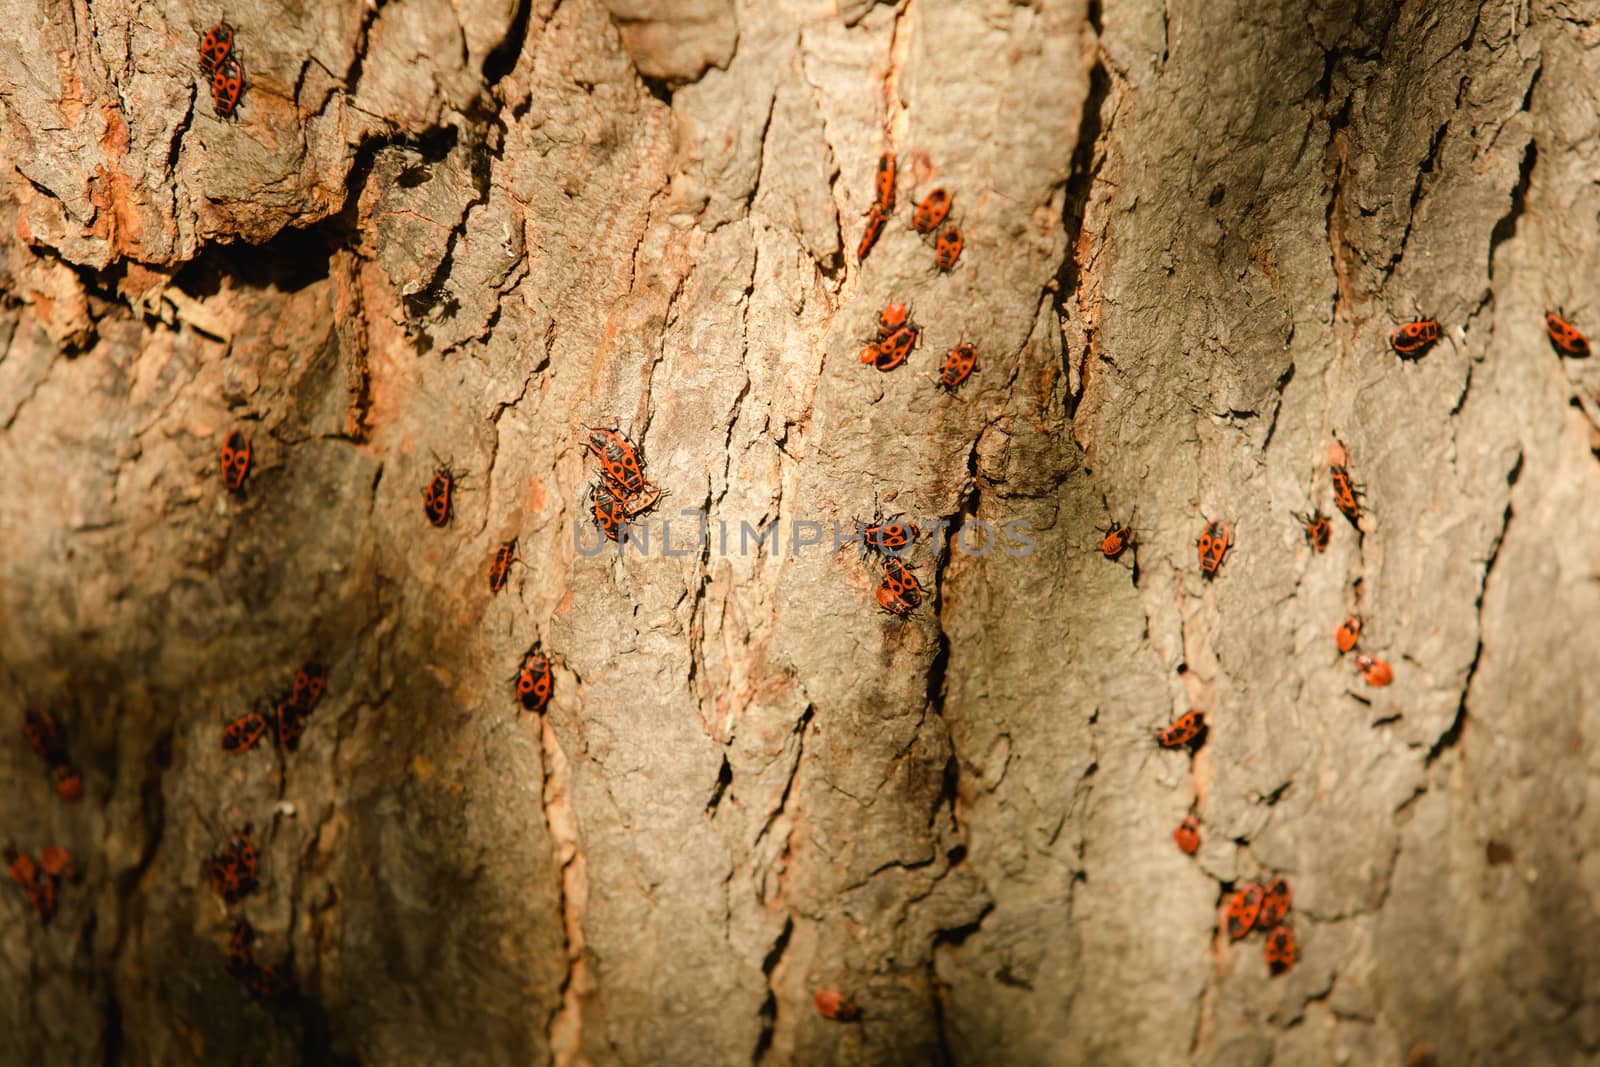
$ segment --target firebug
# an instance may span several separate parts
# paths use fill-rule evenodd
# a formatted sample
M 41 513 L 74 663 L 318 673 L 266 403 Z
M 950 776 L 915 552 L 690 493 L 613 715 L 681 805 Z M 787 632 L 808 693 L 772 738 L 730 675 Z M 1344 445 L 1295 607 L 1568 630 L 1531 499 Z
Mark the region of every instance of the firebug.
M 1264 930 L 1276 927 L 1288 914 L 1292 901 L 1292 893 L 1288 881 L 1280 876 L 1275 876 L 1269 883 L 1264 891 L 1257 926 Z
M 1352 482 L 1347 467 L 1335 465 L 1330 467 L 1330 477 L 1336 506 L 1356 528 L 1360 529 L 1361 510 L 1359 500 L 1363 493 Z
M 912 220 L 914 229 L 921 234 L 931 233 L 943 223 L 950 212 L 952 200 L 945 188 L 941 187 L 933 190 L 917 204 L 913 212 Z
M 1355 647 L 1361 630 L 1361 621 L 1359 617 L 1353 614 L 1348 616 L 1336 629 L 1335 636 L 1336 645 L 1341 653 L 1346 653 Z
M 509 569 L 516 556 L 517 539 L 513 538 L 500 545 L 491 561 L 488 574 L 488 581 L 491 592 L 497 594 L 504 586 L 507 580 Z
M 224 752 L 233 755 L 240 754 L 255 746 L 266 732 L 268 724 L 265 716 L 258 711 L 252 711 L 226 724 L 223 728 L 221 736 L 221 747 Z
M 886 611 L 903 618 L 907 616 L 920 605 L 922 593 L 919 583 L 908 567 L 898 558 L 891 556 L 884 560 L 884 578 L 876 594 L 877 603 Z
M 817 1011 L 825 1018 L 835 1021 L 848 1022 L 860 1018 L 860 1009 L 848 998 L 834 990 L 822 989 L 815 994 L 814 1001 Z
M 940 232 L 935 242 L 936 266 L 940 272 L 949 272 L 954 268 L 963 250 L 964 240 L 961 230 L 951 225 Z
M 1245 936 L 1255 924 L 1261 910 L 1264 892 L 1260 885 L 1252 882 L 1247 884 L 1233 894 L 1228 903 L 1226 913 L 1227 932 L 1231 940 L 1237 940 Z
M 858 246 L 857 254 L 858 262 L 863 262 L 874 246 L 882 233 L 887 217 L 887 212 L 879 206 L 874 206 L 867 214 L 864 230 Z
M 1356 657 L 1355 664 L 1368 684 L 1375 687 L 1381 687 L 1389 685 L 1393 680 L 1393 671 L 1389 664 L 1384 660 L 1362 655 Z
M 631 520 L 654 508 L 664 494 L 659 485 L 646 481 L 642 489 L 636 492 L 622 495 L 619 502 L 627 518 Z
M 1181 851 L 1187 854 L 1194 854 L 1200 845 L 1199 822 L 1197 815 L 1192 812 L 1185 816 L 1173 833 L 1174 840 Z
M 1547 311 L 1545 317 L 1545 326 L 1551 342 L 1562 354 L 1577 358 L 1587 357 L 1591 351 L 1587 337 L 1565 319 L 1565 312 L 1559 310 Z
M 619 540 L 628 521 L 627 513 L 622 503 L 603 480 L 594 485 L 591 491 L 591 507 L 594 521 L 606 538 L 612 541 Z
M 283 697 L 276 702 L 274 712 L 277 743 L 286 751 L 292 753 L 297 751 L 301 738 L 304 734 L 308 712 L 291 698 Z
M 591 428 L 588 432 L 588 448 L 597 460 L 602 477 L 618 496 L 641 493 L 645 487 L 643 450 L 618 431 Z
M 550 659 L 536 648 L 527 654 L 517 680 L 517 694 L 523 708 L 535 712 L 543 712 L 552 694 L 552 679 Z
M 883 553 L 896 553 L 906 548 L 921 533 L 918 526 L 899 517 L 881 521 L 865 527 L 863 531 L 863 551 L 869 549 Z
M 84 789 L 81 773 L 73 766 L 63 762 L 55 767 L 55 787 L 59 797 L 64 801 L 73 802 L 78 800 L 82 797 Z
M 892 152 L 887 152 L 880 156 L 875 177 L 875 206 L 887 215 L 893 209 L 895 202 L 896 155 Z
M 69 880 L 76 878 L 77 871 L 70 854 L 63 847 L 51 845 L 44 848 L 40 853 L 39 866 L 45 873 L 57 878 Z
M 448 524 L 452 510 L 452 498 L 455 481 L 455 475 L 448 466 L 440 465 L 436 469 L 428 484 L 421 492 L 425 514 L 431 524 L 437 527 L 442 527 Z
M 1294 513 L 1294 517 L 1302 523 L 1307 543 L 1317 552 L 1325 552 L 1331 537 L 1331 524 L 1328 517 L 1319 508 L 1309 513 Z
M 1115 559 L 1130 546 L 1134 543 L 1134 532 L 1130 525 L 1113 523 L 1105 533 L 1100 544 L 1100 549 L 1105 557 L 1109 559 Z
M 320 701 L 326 688 L 327 671 L 325 666 L 315 661 L 307 661 L 297 670 L 289 701 L 306 714 L 310 714 Z
M 878 336 L 880 340 L 888 338 L 904 327 L 911 324 L 910 313 L 906 305 L 898 303 L 891 303 L 884 308 L 879 317 Z
M 939 378 L 940 385 L 952 392 L 965 381 L 975 368 L 976 358 L 975 346 L 970 343 L 963 342 L 950 352 L 945 359 Z
M 1402 326 L 1393 332 L 1390 339 L 1391 344 L 1395 351 L 1403 357 L 1421 356 L 1437 340 L 1440 334 L 1439 324 L 1433 320 L 1418 320 Z
M 1188 746 L 1196 746 L 1202 742 L 1207 728 L 1204 713 L 1197 709 L 1192 709 L 1158 732 L 1157 738 L 1160 745 L 1166 748 L 1178 748 Z
M 1264 954 L 1271 975 L 1283 974 L 1293 967 L 1296 960 L 1296 946 L 1292 929 L 1286 925 L 1279 925 L 1270 931 L 1265 944 Z
M 1231 528 L 1227 523 L 1212 521 L 1207 523 L 1197 543 L 1201 570 L 1204 577 L 1208 579 L 1213 578 L 1217 572 L 1231 546 L 1232 532 Z
M 252 451 L 249 439 L 240 430 L 232 430 L 225 439 L 220 449 L 220 462 L 222 475 L 226 488 L 234 492 L 241 492 L 250 468 Z
M 216 67 L 212 77 L 212 85 L 214 110 L 218 117 L 226 118 L 235 114 L 244 85 L 244 70 L 242 62 L 236 55 L 230 55 Z
M 234 29 L 224 20 L 215 25 L 202 35 L 199 48 L 200 58 L 199 67 L 201 72 L 209 77 L 230 56 L 234 38 Z

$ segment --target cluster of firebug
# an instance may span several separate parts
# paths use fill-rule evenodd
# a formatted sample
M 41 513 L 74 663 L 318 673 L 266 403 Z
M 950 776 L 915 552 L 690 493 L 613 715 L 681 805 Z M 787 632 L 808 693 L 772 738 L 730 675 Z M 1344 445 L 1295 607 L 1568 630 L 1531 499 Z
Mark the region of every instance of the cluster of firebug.
M 1228 900 L 1225 913 L 1226 931 L 1231 942 L 1241 939 L 1254 929 L 1268 934 L 1264 953 L 1270 974 L 1282 974 L 1292 968 L 1296 960 L 1296 947 L 1293 932 L 1287 921 L 1292 902 L 1292 894 L 1288 881 L 1277 875 L 1264 887 L 1254 882 L 1249 883 L 1234 892 Z
M 83 793 L 83 783 L 81 775 L 69 758 L 64 735 L 54 716 L 46 709 L 31 708 L 24 711 L 23 731 L 28 743 L 46 764 L 53 778 L 58 796 L 68 802 L 79 800 Z
M 646 479 L 644 451 L 619 431 L 609 429 L 589 428 L 587 432 L 587 446 L 600 468 L 600 479 L 591 489 L 590 498 L 593 519 L 604 536 L 611 541 L 619 541 L 629 521 L 646 513 L 658 504 L 663 494 L 660 487 Z
M 202 75 L 210 79 L 215 113 L 223 119 L 232 116 L 237 108 L 244 88 L 244 67 L 235 45 L 235 31 L 228 22 L 221 21 L 202 34 L 199 47 L 199 68 Z
M 904 304 L 894 303 L 889 305 L 880 313 L 876 340 L 864 347 L 860 354 L 860 361 L 886 372 L 901 366 L 914 348 L 920 338 L 920 328 L 911 320 L 909 311 Z
M 289 982 L 278 969 L 257 960 L 254 953 L 255 930 L 246 919 L 237 920 L 230 935 L 225 964 L 228 973 L 243 984 L 249 993 L 258 1000 L 269 1001 L 281 997 L 288 989 Z
M 297 671 L 290 690 L 225 725 L 221 733 L 221 748 L 226 754 L 239 755 L 254 747 L 270 729 L 282 750 L 296 752 L 308 718 L 322 698 L 326 686 L 327 676 L 326 667 L 315 661 L 307 661 Z
M 876 520 L 862 528 L 862 551 L 881 558 L 882 578 L 875 595 L 878 604 L 883 610 L 900 618 L 908 617 L 922 602 L 923 590 L 915 575 L 902 557 L 920 534 L 920 528 L 902 517 Z
M 3 854 L 10 876 L 21 887 L 38 916 L 42 925 L 48 925 L 57 910 L 58 892 L 61 882 L 77 878 L 77 872 L 69 853 L 59 846 L 48 846 L 42 850 L 37 863 L 25 853 L 21 852 L 13 846 L 7 846 Z

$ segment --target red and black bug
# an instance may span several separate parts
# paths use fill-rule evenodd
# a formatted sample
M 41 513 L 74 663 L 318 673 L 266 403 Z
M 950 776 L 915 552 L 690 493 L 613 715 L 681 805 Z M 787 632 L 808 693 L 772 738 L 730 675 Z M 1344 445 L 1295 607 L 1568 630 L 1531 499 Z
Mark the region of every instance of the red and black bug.
M 891 303 L 884 308 L 879 317 L 878 330 L 878 336 L 880 340 L 886 339 L 908 325 L 912 325 L 909 310 L 906 305 L 898 303 Z
M 259 856 L 251 828 L 247 826 L 244 830 L 232 835 L 219 853 L 212 856 L 207 863 L 206 872 L 213 891 L 228 904 L 233 904 L 256 888 L 259 883 Z
M 848 1022 L 857 1020 L 861 1013 L 859 1008 L 853 1001 L 836 991 L 822 988 L 814 995 L 814 1003 L 817 1010 L 823 1017 L 833 1021 Z
M 1174 840 L 1180 850 L 1187 854 L 1192 854 L 1196 852 L 1200 844 L 1199 823 L 1198 817 L 1191 811 L 1183 819 L 1173 833 Z
M 924 234 L 931 233 L 943 223 L 949 214 L 953 199 L 944 188 L 940 187 L 933 190 L 918 203 L 913 210 L 912 223 L 915 230 Z
M 244 70 L 242 62 L 236 55 L 230 55 L 218 64 L 212 76 L 212 84 L 214 111 L 219 117 L 226 118 L 232 116 L 237 109 L 244 85 Z
M 622 503 L 603 480 L 594 485 L 591 491 L 591 506 L 593 519 L 607 540 L 619 541 L 628 521 L 628 515 Z
M 878 240 L 881 234 L 887 219 L 887 211 L 875 205 L 867 214 L 863 232 L 859 243 L 857 252 L 858 262 L 863 262 Z
M 553 684 L 550 659 L 536 648 L 527 654 L 518 676 L 516 686 L 518 698 L 523 708 L 535 712 L 543 712 L 552 694 Z
M 277 740 L 279 745 L 287 752 L 296 752 L 304 732 L 309 711 L 295 702 L 292 698 L 285 697 L 276 702 L 274 713 Z
M 1232 529 L 1227 523 L 1212 521 L 1207 523 L 1197 543 L 1201 570 L 1204 578 L 1214 578 L 1232 544 Z
M 505 585 L 511 564 L 515 561 L 517 541 L 514 537 L 500 545 L 491 561 L 488 574 L 488 581 L 491 592 L 497 594 Z
M 958 261 L 964 246 L 964 238 L 960 229 L 950 226 L 941 231 L 935 241 L 936 267 L 940 272 L 950 272 Z
M 1106 531 L 1100 544 L 1100 549 L 1105 557 L 1109 559 L 1115 559 L 1124 551 L 1134 543 L 1134 531 L 1130 525 L 1113 523 Z
M 1292 929 L 1286 925 L 1280 925 L 1270 931 L 1265 945 L 1264 954 L 1271 975 L 1281 975 L 1293 967 L 1297 957 L 1295 940 Z
M 892 152 L 887 152 L 880 156 L 875 177 L 875 207 L 879 209 L 886 215 L 893 209 L 895 202 L 896 155 Z
M 903 618 L 907 616 L 920 605 L 922 596 L 920 585 L 912 572 L 900 559 L 890 556 L 884 560 L 884 578 L 876 594 L 877 603 L 886 611 Z
M 879 358 L 874 365 L 881 371 L 891 370 L 901 365 L 913 350 L 919 338 L 920 331 L 916 326 L 908 325 L 902 327 L 881 342 Z
M 1317 552 L 1325 551 L 1330 541 L 1332 528 L 1328 517 L 1318 509 L 1310 513 L 1294 513 L 1294 517 L 1302 523 L 1304 535 L 1308 544 Z
M 82 797 L 84 789 L 82 777 L 77 768 L 67 763 L 61 763 L 54 768 L 55 786 L 58 796 L 63 800 L 69 802 L 77 801 Z
M 234 39 L 234 29 L 224 20 L 215 25 L 201 36 L 199 48 L 199 70 L 208 77 L 230 56 Z
M 1439 339 L 1440 333 L 1439 324 L 1433 320 L 1419 320 L 1403 325 L 1391 334 L 1390 342 L 1395 351 L 1403 357 L 1418 357 Z
M 225 486 L 232 492 L 241 492 L 250 468 L 252 451 L 249 439 L 240 430 L 233 430 L 226 437 L 221 447 L 220 454 L 221 471 Z
M 950 352 L 945 359 L 939 378 L 939 384 L 952 393 L 967 379 L 975 368 L 976 358 L 975 345 L 963 342 Z
M 1237 940 L 1245 936 L 1255 924 L 1261 909 L 1264 892 L 1261 886 L 1255 883 L 1248 883 L 1232 895 L 1227 906 L 1226 915 L 1227 929 L 1230 939 Z
M 1202 743 L 1207 729 L 1204 712 L 1193 708 L 1172 723 L 1158 731 L 1157 738 L 1159 744 L 1166 748 L 1197 747 Z
M 1545 328 L 1552 343 L 1562 354 L 1576 358 L 1584 358 L 1590 354 L 1590 345 L 1585 335 L 1574 327 L 1565 317 L 1565 312 L 1558 309 L 1557 311 L 1547 311 L 1545 315 Z
M 268 725 L 266 717 L 260 711 L 252 711 L 224 725 L 221 736 L 221 747 L 224 752 L 233 755 L 238 755 L 248 750 L 258 743 L 267 730 Z
M 641 493 L 645 487 L 643 450 L 620 433 L 613 430 L 590 428 L 588 432 L 587 446 L 599 465 L 602 477 L 619 497 Z
M 442 527 L 449 523 L 452 510 L 452 498 L 456 477 L 447 465 L 436 466 L 433 476 L 422 492 L 425 514 L 431 524 L 437 527 Z
M 306 661 L 298 670 L 294 680 L 290 697 L 290 701 L 306 714 L 310 714 L 320 701 L 326 688 L 327 670 L 323 664 L 315 661 Z
M 1347 653 L 1353 649 L 1357 643 L 1362 625 L 1360 618 L 1353 614 L 1348 616 L 1336 629 L 1335 635 L 1336 645 L 1340 653 Z
M 1334 503 L 1341 513 L 1359 530 L 1360 526 L 1361 510 L 1359 501 L 1363 493 L 1353 482 L 1346 467 L 1338 465 L 1330 465 L 1330 478 L 1334 496 Z
M 880 521 L 863 528 L 863 551 L 869 549 L 882 553 L 891 554 L 901 552 L 920 534 L 919 526 L 900 517 Z
M 1292 904 L 1292 894 L 1288 881 L 1280 876 L 1276 876 L 1269 883 L 1264 892 L 1260 911 L 1257 921 L 1257 927 L 1264 930 L 1275 927 L 1286 918 Z

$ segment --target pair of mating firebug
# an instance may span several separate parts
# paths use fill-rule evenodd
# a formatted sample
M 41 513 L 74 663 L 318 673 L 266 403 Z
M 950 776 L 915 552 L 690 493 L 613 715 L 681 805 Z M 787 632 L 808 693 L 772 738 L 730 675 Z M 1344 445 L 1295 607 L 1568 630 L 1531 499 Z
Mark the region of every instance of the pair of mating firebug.
M 221 737 L 221 749 L 229 755 L 238 755 L 254 747 L 271 728 L 279 745 L 288 752 L 296 751 L 307 720 L 324 694 L 327 677 L 326 667 L 319 663 L 307 660 L 297 672 L 291 690 L 273 700 L 268 710 L 253 710 L 225 725 Z
M 872 553 L 882 560 L 883 575 L 875 597 L 881 609 L 904 619 L 922 603 L 923 590 L 915 575 L 902 557 L 922 531 L 915 524 L 901 517 L 880 519 L 862 530 L 862 551 Z
M 610 429 L 588 428 L 587 446 L 600 468 L 600 479 L 591 489 L 590 502 L 593 519 L 605 537 L 613 541 L 619 541 L 628 523 L 656 506 L 663 494 L 661 487 L 646 480 L 644 450 L 620 432 Z
M 32 858 L 9 845 L 4 851 L 4 858 L 11 877 L 24 891 L 43 925 L 47 925 L 56 912 L 59 885 L 63 881 L 75 878 L 77 873 L 69 853 L 58 846 L 49 846 L 43 849 L 36 865 Z
M 199 66 L 202 74 L 210 79 L 215 113 L 223 119 L 233 115 L 238 105 L 244 86 L 244 71 L 242 62 L 235 47 L 235 30 L 224 20 L 215 25 L 202 35 L 199 48 L 200 57 Z
M 82 775 L 70 761 L 63 732 L 54 717 L 48 710 L 33 708 L 24 712 L 23 732 L 29 744 L 50 769 L 58 796 L 69 802 L 80 799 L 83 792 Z

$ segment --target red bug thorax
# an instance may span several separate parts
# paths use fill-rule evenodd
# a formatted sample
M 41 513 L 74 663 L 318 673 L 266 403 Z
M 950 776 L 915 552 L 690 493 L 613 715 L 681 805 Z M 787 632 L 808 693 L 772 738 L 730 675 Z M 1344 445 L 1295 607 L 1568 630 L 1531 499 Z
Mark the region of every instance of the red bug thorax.
M 1590 347 L 1586 336 L 1565 319 L 1564 313 L 1557 311 L 1546 311 L 1545 324 L 1548 336 L 1557 349 L 1565 355 L 1582 358 L 1589 355 Z
M 864 261 L 880 237 L 887 218 L 887 213 L 881 206 L 874 206 L 867 214 L 863 232 L 858 246 L 857 253 L 858 262 Z
M 1227 906 L 1226 915 L 1227 932 L 1231 940 L 1237 940 L 1245 936 L 1255 924 L 1261 909 L 1264 892 L 1258 883 L 1249 883 L 1231 895 Z
M 896 157 L 893 152 L 887 152 L 879 157 L 875 179 L 875 207 L 886 214 L 894 208 L 895 198 Z
M 1395 351 L 1402 356 L 1412 356 L 1420 354 L 1437 341 L 1440 331 L 1438 323 L 1433 320 L 1419 320 L 1403 325 L 1391 334 L 1390 342 Z
M 233 430 L 226 436 L 220 451 L 220 459 L 221 471 L 225 485 L 229 490 L 237 492 L 241 490 L 249 470 L 251 459 L 251 445 L 249 440 L 240 430 Z
M 1200 844 L 1199 829 L 1199 821 L 1196 815 L 1191 812 L 1185 816 L 1173 833 L 1175 842 L 1182 852 L 1192 854 L 1196 852 Z
M 1353 614 L 1348 616 L 1336 629 L 1335 636 L 1336 646 L 1341 653 L 1347 653 L 1354 648 L 1358 640 L 1362 624 L 1359 617 Z
M 936 266 L 939 271 L 948 272 L 954 268 L 962 252 L 964 245 L 964 238 L 962 232 L 952 225 L 940 232 L 935 242 Z
M 1294 936 L 1291 928 L 1280 924 L 1269 932 L 1264 950 L 1264 955 L 1271 974 L 1276 975 L 1284 973 L 1293 967 L 1297 954 Z
M 976 354 L 974 344 L 962 342 L 946 356 L 940 375 L 940 384 L 948 390 L 952 391 L 965 381 L 975 368 Z
M 949 214 L 953 199 L 944 188 L 940 187 L 931 191 L 914 208 L 912 219 L 914 229 L 921 234 L 930 233 L 943 223 Z

